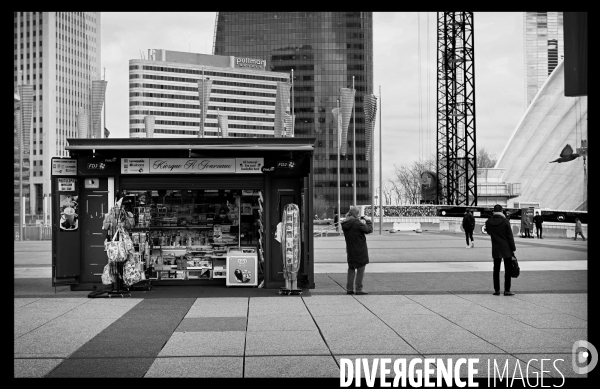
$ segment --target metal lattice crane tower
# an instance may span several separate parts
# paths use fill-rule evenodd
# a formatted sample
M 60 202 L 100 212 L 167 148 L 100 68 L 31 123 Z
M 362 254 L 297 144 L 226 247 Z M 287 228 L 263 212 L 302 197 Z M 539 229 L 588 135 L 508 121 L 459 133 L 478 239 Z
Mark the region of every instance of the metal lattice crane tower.
M 438 181 L 437 204 L 477 206 L 477 191 L 475 111 L 474 48 L 473 25 L 473 12 L 444 12 L 438 14 L 437 39 L 437 151 L 436 158 Z

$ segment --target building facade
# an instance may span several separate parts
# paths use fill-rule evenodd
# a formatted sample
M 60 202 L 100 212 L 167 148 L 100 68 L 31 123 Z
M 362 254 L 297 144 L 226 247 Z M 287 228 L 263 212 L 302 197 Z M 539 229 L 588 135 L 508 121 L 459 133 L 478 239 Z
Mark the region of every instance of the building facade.
M 202 78 L 211 83 L 210 92 L 204 123 L 204 137 L 218 137 L 218 115 L 227 116 L 227 137 L 274 137 L 275 108 L 278 82 L 289 82 L 290 78 L 289 73 L 271 72 L 266 70 L 266 64 L 253 58 L 211 55 L 171 51 L 160 49 L 151 49 L 147 59 L 133 59 L 129 61 L 130 119 L 130 137 L 146 137 L 145 116 L 154 117 L 154 137 L 160 138 L 171 137 L 197 137 L 201 126 L 201 113 L 202 104 L 199 91 L 202 87 Z
M 354 77 L 355 99 L 355 120 L 350 120 L 348 131 L 348 152 L 341 159 L 340 167 L 341 175 L 341 210 L 344 214 L 353 201 L 353 162 L 354 124 L 356 136 L 356 195 L 358 204 L 372 204 L 372 191 L 369 187 L 371 178 L 373 158 L 366 162 L 366 142 L 363 103 L 363 95 L 373 93 L 373 53 L 372 12 L 218 12 L 214 41 L 213 54 L 243 56 L 265 60 L 270 71 L 293 71 L 294 79 L 293 95 L 294 137 L 317 137 L 314 156 L 314 171 L 315 201 L 327 203 L 326 216 L 333 217 L 334 209 L 337 205 L 337 155 L 338 151 L 337 132 L 332 113 L 340 96 L 340 88 L 351 88 Z
M 50 193 L 50 162 L 52 157 L 68 157 L 66 138 L 77 138 L 77 116 L 80 108 L 90 113 L 92 107 L 92 81 L 100 79 L 101 16 L 99 12 L 14 12 L 14 90 L 20 84 L 32 85 L 34 89 L 32 118 L 29 149 L 30 171 L 30 202 L 26 214 L 41 216 L 44 212 L 44 200 Z M 15 196 L 18 189 L 18 185 L 15 185 Z M 47 213 L 47 221 L 51 219 Z
M 541 87 L 558 64 L 564 57 L 563 12 L 524 12 L 524 38 L 526 86 L 526 108 L 529 106 Z

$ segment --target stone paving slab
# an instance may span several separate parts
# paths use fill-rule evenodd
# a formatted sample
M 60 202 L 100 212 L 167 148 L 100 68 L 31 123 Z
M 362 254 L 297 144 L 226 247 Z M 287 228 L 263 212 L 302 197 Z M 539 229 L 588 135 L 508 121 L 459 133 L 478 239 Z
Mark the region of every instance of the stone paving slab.
M 15 298 L 13 299 L 14 303 L 14 307 L 15 309 L 18 308 L 25 306 L 33 302 L 40 300 L 40 298 Z
M 42 378 L 51 371 L 63 361 L 63 359 L 14 359 L 14 378 Z
M 330 356 L 250 356 L 245 359 L 245 372 L 244 376 L 250 378 L 303 378 L 339 378 L 340 372 L 334 358 Z
M 72 354 L 70 359 L 105 358 L 154 358 L 161 350 L 168 338 L 164 337 L 159 339 L 153 338 L 129 339 L 112 339 L 108 340 L 102 339 L 95 339 L 91 340 Z
M 322 330 L 323 335 L 328 346 L 333 354 L 394 354 L 398 353 L 403 354 L 415 354 L 419 353 L 392 330 L 388 328 L 385 330 L 377 330 L 363 329 L 360 333 L 335 330 Z
M 554 328 L 558 329 L 565 328 L 582 328 L 587 329 L 588 325 L 587 320 L 583 320 L 573 316 L 560 313 L 546 314 L 541 314 L 511 314 L 510 316 L 514 319 L 537 328 Z
M 468 331 L 445 319 L 439 316 L 425 315 L 413 315 L 409 316 L 400 316 L 393 319 L 384 319 L 385 323 L 393 329 L 412 347 L 418 352 L 423 354 L 446 353 L 501 353 L 502 350 Z
M 314 318 L 320 330 L 325 333 L 340 331 L 349 332 L 355 334 L 359 334 L 364 329 L 386 331 L 390 328 L 378 317 L 372 314 L 363 314 L 365 315 L 343 316 L 319 316 Z
M 243 375 L 243 365 L 244 359 L 241 357 L 163 357 L 156 358 L 144 376 L 146 378 L 241 378 Z
M 246 345 L 245 356 L 305 355 L 331 355 L 319 332 L 317 331 L 256 331 L 254 332 L 248 332 L 246 336 Z
M 579 340 L 588 340 L 588 328 L 580 328 L 576 329 L 542 329 L 542 331 L 550 336 L 560 338 L 567 341 L 571 344 Z
M 305 315 L 283 315 L 277 314 L 256 316 L 251 314 L 248 318 L 248 324 L 247 331 L 249 332 L 266 331 L 316 331 L 317 328 L 313 319 L 307 312 Z
M 243 356 L 246 333 L 245 331 L 230 331 L 226 332 L 174 332 L 168 341 L 164 346 L 158 355 L 159 357 L 178 356 Z
M 201 318 L 184 318 L 175 331 L 180 332 L 213 332 L 224 331 L 222 332 L 231 331 L 246 331 L 247 319 L 243 317 L 203 317 Z
M 64 361 L 49 374 L 45 377 L 60 378 L 142 378 L 154 361 L 154 358 L 129 358 L 109 357 L 107 358 L 88 358 L 68 359 Z

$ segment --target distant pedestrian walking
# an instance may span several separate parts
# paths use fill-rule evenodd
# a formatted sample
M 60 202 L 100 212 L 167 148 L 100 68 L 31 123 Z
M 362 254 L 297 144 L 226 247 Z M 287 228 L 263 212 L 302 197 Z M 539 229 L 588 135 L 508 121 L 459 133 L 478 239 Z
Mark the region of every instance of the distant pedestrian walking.
M 522 210 L 521 221 L 521 225 L 522 237 L 526 238 L 530 238 L 532 237 L 530 233 L 531 226 L 531 222 L 525 210 Z
M 542 232 L 543 234 L 543 225 L 542 227 L 543 221 L 543 217 L 538 213 L 540 212 L 536 212 L 536 214 L 533 219 L 534 222 L 536 227 L 536 234 L 537 238 L 542 239 L 543 239 Z
M 578 234 L 581 235 L 583 241 L 587 240 L 586 239 L 583 234 L 582 231 L 582 225 L 579 219 L 580 218 L 575 218 L 575 237 L 573 238 L 576 242 Z
M 485 224 L 487 233 L 491 236 L 492 248 L 492 255 L 494 263 L 493 271 L 494 295 L 500 295 L 500 288 L 499 275 L 501 262 L 504 262 L 505 277 L 504 284 L 504 296 L 511 296 L 515 294 L 510 291 L 511 287 L 511 277 L 512 257 L 516 249 L 511 227 L 509 221 L 502 212 L 502 205 L 496 204 L 493 210 L 493 216 L 487 220 Z
M 475 226 L 475 221 L 474 217 L 468 209 L 463 218 L 462 222 L 462 226 L 465 232 L 466 242 L 466 248 L 468 249 L 474 247 L 473 231 Z
M 362 282 L 366 265 L 369 263 L 368 251 L 365 234 L 373 233 L 372 223 L 371 220 L 359 216 L 359 208 L 351 206 L 349 211 L 346 215 L 346 219 L 341 223 L 346 243 L 347 260 L 348 264 L 347 285 L 347 294 L 363 295 L 368 293 L 363 291 L 363 286 Z

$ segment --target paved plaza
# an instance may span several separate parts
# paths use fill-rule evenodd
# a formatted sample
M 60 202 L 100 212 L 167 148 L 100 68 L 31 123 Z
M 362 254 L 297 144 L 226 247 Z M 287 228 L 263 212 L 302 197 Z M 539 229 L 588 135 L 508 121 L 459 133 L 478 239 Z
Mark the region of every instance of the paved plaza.
M 570 352 L 575 341 L 588 339 L 587 243 L 565 239 L 515 239 L 522 273 L 513 282 L 514 297 L 493 296 L 490 238 L 476 237 L 475 249 L 465 249 L 463 235 L 437 232 L 382 234 L 367 237 L 371 261 L 366 270 L 364 283 L 369 295 L 353 296 L 345 294 L 345 257 L 343 236 L 315 238 L 315 289 L 305 290 L 301 296 L 278 296 L 277 290 L 213 287 L 156 287 L 150 291 L 133 291 L 130 298 L 88 299 L 88 292 L 51 287 L 50 242 L 15 242 L 14 315 L 14 376 L 19 377 L 328 377 L 340 380 L 340 358 L 379 358 L 479 358 L 478 376 L 486 377 L 488 360 L 512 366 L 535 359 L 527 374 L 549 377 L 574 377 Z M 539 366 L 539 359 L 555 360 L 556 370 Z

